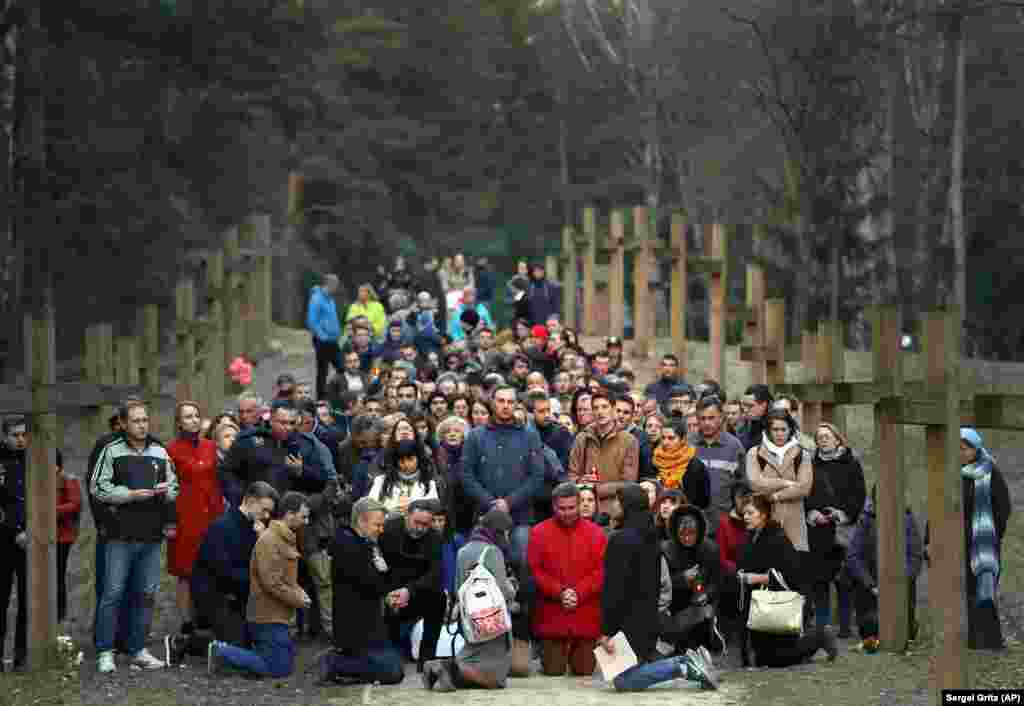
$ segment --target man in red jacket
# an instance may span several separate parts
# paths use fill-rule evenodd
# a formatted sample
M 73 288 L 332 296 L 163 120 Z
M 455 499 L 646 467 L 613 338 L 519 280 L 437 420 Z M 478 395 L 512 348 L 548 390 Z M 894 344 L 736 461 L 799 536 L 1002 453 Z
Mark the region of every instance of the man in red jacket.
M 578 487 L 572 483 L 562 483 L 552 491 L 553 517 L 537 525 L 531 530 L 527 553 L 528 566 L 537 586 L 537 597 L 532 619 L 533 634 L 542 641 L 542 672 L 550 676 L 562 676 L 568 667 L 573 675 L 588 676 L 593 673 L 596 663 L 593 651 L 601 631 L 601 608 L 600 593 L 603 580 L 604 557 L 607 540 L 601 528 L 592 522 L 581 518 L 579 510 L 580 496 Z

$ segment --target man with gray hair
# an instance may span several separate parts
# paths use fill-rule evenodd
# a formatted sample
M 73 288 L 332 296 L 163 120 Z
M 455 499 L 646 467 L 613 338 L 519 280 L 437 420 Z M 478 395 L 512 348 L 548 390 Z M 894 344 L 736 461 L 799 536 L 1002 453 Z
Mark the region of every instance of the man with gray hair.
M 339 278 L 334 274 L 326 274 L 323 279 L 323 285 L 312 288 L 308 307 L 306 324 L 311 333 L 316 362 L 316 397 L 321 400 L 326 392 L 326 382 L 329 366 L 333 365 L 336 372 L 341 370 L 341 358 L 338 340 L 341 334 L 341 327 L 334 298 L 339 286 Z
M 607 540 L 603 530 L 593 522 L 581 518 L 579 510 L 580 492 L 575 483 L 567 482 L 557 485 L 552 492 L 553 517 L 533 527 L 527 547 L 527 561 L 537 589 L 536 601 L 532 615 L 532 633 L 542 644 L 542 672 L 550 676 L 562 676 L 568 669 L 576 676 L 590 676 L 596 667 L 594 652 L 597 638 L 601 635 L 601 590 L 604 574 L 604 558 Z
M 384 559 L 377 542 L 384 530 L 386 510 L 384 504 L 365 496 L 353 505 L 350 526 L 339 527 L 332 549 L 334 618 L 333 625 L 334 649 L 322 656 L 318 664 L 320 682 L 372 683 L 397 684 L 404 678 L 401 655 L 388 639 L 388 628 L 381 602 L 401 585 Z
M 260 426 L 263 407 L 263 400 L 261 396 L 251 391 L 247 391 L 238 396 L 237 403 L 238 415 L 240 431 L 245 431 Z

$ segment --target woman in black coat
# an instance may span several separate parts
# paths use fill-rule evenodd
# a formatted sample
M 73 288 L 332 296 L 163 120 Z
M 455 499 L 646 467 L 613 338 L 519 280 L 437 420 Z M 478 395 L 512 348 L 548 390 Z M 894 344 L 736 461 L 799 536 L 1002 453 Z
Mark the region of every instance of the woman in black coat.
M 805 499 L 805 511 L 808 528 L 809 554 L 805 557 L 804 578 L 810 588 L 816 611 L 816 622 L 819 627 L 829 626 L 831 620 L 830 585 L 835 582 L 839 609 L 839 638 L 845 638 L 851 635 L 851 598 L 848 580 L 843 569 L 850 536 L 866 501 L 866 486 L 862 468 L 839 429 L 830 423 L 821 423 L 816 431 L 815 438 L 817 447 L 813 460 L 814 477 L 811 494 Z
M 775 569 L 791 589 L 796 591 L 801 582 L 800 565 L 802 560 L 779 524 L 771 519 L 772 501 L 764 495 L 753 495 L 744 509 L 743 515 L 750 537 L 737 564 L 737 578 L 744 587 L 743 596 L 745 614 L 749 612 L 750 592 L 767 584 L 770 589 L 785 589 L 770 572 Z M 754 649 L 756 666 L 765 667 L 785 667 L 809 661 L 819 649 L 825 649 L 830 661 L 834 660 L 838 652 L 834 636 L 820 628 L 813 635 L 780 635 L 750 631 L 750 646 Z M 748 658 L 744 648 L 743 657 L 745 666 Z
M 654 525 L 647 494 L 638 484 L 628 483 L 617 493 L 616 501 L 611 504 L 612 519 L 622 528 L 610 535 L 605 555 L 602 600 L 602 636 L 599 642 L 603 644 L 622 630 L 640 661 L 652 661 L 656 656 L 655 649 L 659 626 L 658 602 L 661 578 L 661 555 L 657 532 Z

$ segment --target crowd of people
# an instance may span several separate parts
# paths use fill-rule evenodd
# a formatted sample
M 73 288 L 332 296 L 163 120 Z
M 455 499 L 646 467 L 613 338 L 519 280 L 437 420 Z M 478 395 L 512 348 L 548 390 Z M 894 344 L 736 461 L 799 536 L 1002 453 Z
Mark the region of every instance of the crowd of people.
M 501 688 L 537 663 L 543 675 L 590 675 L 596 669 L 596 650 L 614 651 L 618 633 L 624 634 L 640 663 L 614 678 L 614 688 L 629 692 L 681 677 L 713 690 L 719 681 L 713 660 L 736 648 L 745 664 L 779 668 L 807 661 L 820 651 L 835 660 L 839 638 L 878 636 L 877 530 L 860 462 L 841 429 L 829 422 L 801 431 L 799 401 L 754 384 L 733 400 L 714 379 L 688 385 L 673 354 L 661 357 L 656 380 L 640 390 L 619 339 L 609 338 L 600 350 L 586 351 L 559 319 L 557 285 L 547 280 L 542 266 L 523 267 L 509 294 L 518 307 L 511 326 L 498 330 L 476 294 L 481 281 L 457 256 L 438 283 L 438 297 L 426 290 L 382 308 L 367 284 L 341 323 L 332 299 L 340 280 L 329 274 L 311 294 L 307 321 L 317 362 L 315 382 L 282 373 L 271 401 L 243 392 L 234 411 L 210 417 L 192 400 L 177 404 L 175 440 L 164 443 L 149 434 L 149 409 L 143 400 L 127 400 L 91 453 L 81 484 L 60 468 L 60 617 L 66 612 L 65 570 L 84 496 L 97 527 L 95 645 L 100 673 L 117 670 L 116 654 L 147 670 L 205 657 L 208 667 L 278 677 L 292 673 L 298 639 L 330 643 L 317 665 L 322 682 L 394 684 L 405 678 L 404 662 L 414 662 L 427 689 Z M 964 428 L 961 442 L 971 647 L 1002 648 L 997 608 L 1000 545 L 1011 509 L 1006 483 L 977 431 Z M 14 664 L 19 667 L 25 656 L 25 455 L 32 438 L 23 417 L 3 421 L 5 442 L 0 458 L 0 605 L 8 606 L 16 576 L 19 602 Z M 746 628 L 752 593 L 763 588 L 799 591 L 808 598 L 804 630 L 770 634 Z M 146 647 L 165 542 L 181 623 L 156 657 Z M 915 635 L 913 586 L 927 552 L 916 519 L 907 509 L 906 568 L 910 583 L 910 635 Z M 495 609 L 482 618 L 459 599 L 469 585 Z M 838 631 L 833 631 L 832 587 L 838 598 Z M 0 612 L 0 639 L 6 635 L 5 609 Z M 397 284 L 412 286 L 399 269 Z

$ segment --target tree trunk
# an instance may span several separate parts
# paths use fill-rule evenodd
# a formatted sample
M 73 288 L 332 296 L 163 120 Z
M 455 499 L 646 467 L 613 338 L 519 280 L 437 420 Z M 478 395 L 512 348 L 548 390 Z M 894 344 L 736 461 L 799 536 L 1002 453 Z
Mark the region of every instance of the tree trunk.
M 966 314 L 966 238 L 963 207 L 963 185 L 964 149 L 966 126 L 966 40 L 963 15 L 958 15 L 951 23 L 949 41 L 955 43 L 956 49 L 955 89 L 954 109 L 955 113 L 951 146 L 951 167 L 948 212 L 950 231 L 954 252 L 954 305 L 962 322 Z
M 558 94 L 559 110 L 559 140 L 558 145 L 560 165 L 560 178 L 562 189 L 563 226 L 573 224 L 573 206 L 571 197 L 569 193 L 570 181 L 570 173 L 568 139 L 568 122 L 566 117 L 569 112 L 568 99 L 568 83 Z
M 840 317 L 839 312 L 839 296 L 841 285 L 841 273 L 840 262 L 842 233 L 840 228 L 836 226 L 831 239 L 830 268 L 830 273 L 829 277 L 830 283 L 829 317 L 831 321 L 839 321 Z
M 891 265 L 884 303 L 894 305 L 901 309 L 901 322 L 905 325 L 908 319 L 917 315 L 914 262 L 919 234 L 915 224 L 919 222 L 917 211 L 918 201 L 915 197 L 916 173 L 914 159 L 915 128 L 905 75 L 905 54 L 897 38 L 890 38 L 886 54 L 886 87 L 888 102 L 887 112 L 890 159 L 889 190 L 891 225 Z

